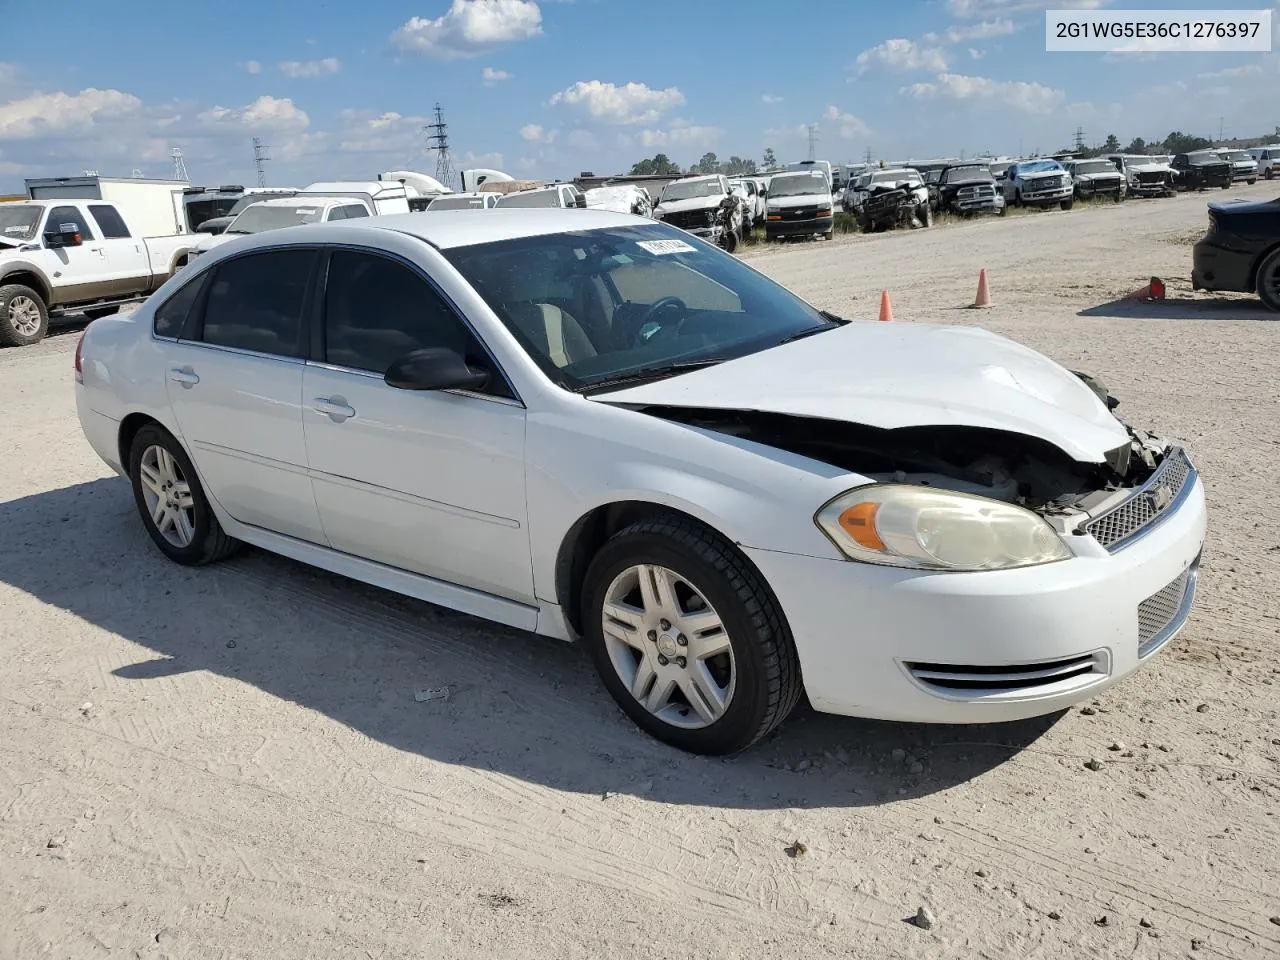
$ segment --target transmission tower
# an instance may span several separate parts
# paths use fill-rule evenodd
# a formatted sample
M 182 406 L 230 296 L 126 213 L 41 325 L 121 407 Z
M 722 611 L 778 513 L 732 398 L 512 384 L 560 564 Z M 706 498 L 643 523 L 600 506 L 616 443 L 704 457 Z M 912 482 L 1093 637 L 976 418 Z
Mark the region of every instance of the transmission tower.
M 186 167 L 182 150 L 175 145 L 171 150 L 169 155 L 173 163 L 174 179 L 176 180 L 189 182 L 189 176 Z
M 816 161 L 816 146 L 818 138 L 817 134 L 818 128 L 818 124 L 807 124 L 808 140 L 808 161 Z
M 870 166 L 872 162 L 872 150 L 868 147 L 865 153 L 865 161 L 868 166 Z
M 435 122 L 427 125 L 423 128 L 428 132 L 428 149 L 435 152 L 437 158 L 435 179 L 446 186 L 450 185 L 453 174 L 452 162 L 447 131 L 447 125 L 444 120 L 441 105 L 437 103 L 434 109 Z
M 257 183 L 259 187 L 266 187 L 265 165 L 263 164 L 271 158 L 267 154 L 268 146 L 264 145 L 258 137 L 253 137 L 252 140 L 254 151 L 254 162 L 257 174 Z
M 1085 149 L 1084 132 L 1082 127 L 1078 126 L 1075 132 L 1074 139 L 1074 144 L 1076 152 L 1080 152 Z

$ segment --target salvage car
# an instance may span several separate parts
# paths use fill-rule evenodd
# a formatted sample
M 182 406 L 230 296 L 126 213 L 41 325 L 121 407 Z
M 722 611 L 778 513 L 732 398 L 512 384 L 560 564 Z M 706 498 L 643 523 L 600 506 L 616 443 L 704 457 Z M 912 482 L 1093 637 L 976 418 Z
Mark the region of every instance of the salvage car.
M 283 189 L 244 194 L 232 204 L 225 215 L 214 217 L 201 221 L 195 231 L 201 233 L 215 235 L 222 234 L 241 212 L 249 206 L 267 199 L 280 199 L 296 196 L 297 191 Z
M 788 238 L 820 236 L 827 240 L 832 239 L 834 228 L 834 211 L 833 198 L 825 172 L 818 170 L 774 175 L 770 183 L 766 209 L 766 239 L 770 241 Z
M 1280 145 L 1271 145 L 1264 147 L 1252 148 L 1248 151 L 1258 164 L 1258 174 L 1269 181 L 1280 174 Z
M 1063 165 L 1071 177 L 1075 198 L 1085 200 L 1101 198 L 1109 198 L 1118 203 L 1127 196 L 1127 186 L 1124 175 L 1107 159 L 1080 159 L 1067 161 Z
M 1272 201 L 1209 203 L 1209 227 L 1205 237 L 1194 246 L 1192 278 L 1193 288 L 1214 291 L 1256 292 L 1268 309 L 1280 312 L 1280 198 Z
M 169 282 L 137 312 L 91 323 L 75 348 L 75 399 L 85 438 L 107 465 L 128 479 L 141 522 L 156 550 L 191 567 L 229 558 L 244 543 L 419 599 L 587 647 L 605 687 L 624 713 L 656 738 L 689 751 L 718 755 L 744 749 L 781 724 L 803 694 L 818 712 L 931 723 L 987 723 L 1049 714 L 1097 694 L 1149 661 L 1185 623 L 1191 610 L 1206 523 L 1204 488 L 1184 448 L 1122 423 L 1106 387 L 1006 338 L 970 326 L 852 322 L 817 309 L 737 259 L 671 226 L 604 211 L 498 211 L 412 214 L 270 231 L 218 249 Z M 496 634 L 485 655 L 503 656 Z
M 913 175 L 923 186 L 923 179 L 918 172 L 910 168 L 898 167 L 874 168 L 864 173 L 855 183 L 852 191 L 847 193 L 845 209 L 852 213 L 861 214 L 863 205 L 867 197 L 875 187 L 888 185 L 893 186 L 905 184 Z M 928 192 L 925 186 L 926 197 Z
M 1232 165 L 1232 182 L 1245 182 L 1250 185 L 1256 183 L 1258 175 L 1258 162 L 1248 151 L 1235 149 L 1216 150 L 1217 155 Z
M 663 188 L 653 212 L 655 218 L 724 247 L 732 252 L 736 248 L 742 229 L 740 204 L 723 175 L 716 174 L 683 178 L 667 183 Z
M 919 173 L 913 169 L 898 169 L 879 172 L 889 175 L 883 178 L 874 177 L 860 203 L 858 216 L 862 232 L 869 233 L 899 226 L 932 227 L 933 215 L 928 189 Z
M 190 251 L 189 258 L 193 259 L 241 236 L 310 223 L 324 223 L 371 216 L 369 202 L 357 197 L 311 197 L 295 195 L 291 197 L 260 200 L 247 205 L 220 234 L 201 234 Z
M 1007 211 L 1007 205 L 994 177 L 985 163 L 957 163 L 940 171 L 937 187 L 937 209 L 961 215 L 990 212 L 1002 215 Z
M 744 178 L 734 178 L 729 181 L 731 188 L 740 188 L 747 195 L 747 205 L 749 217 L 749 226 L 753 227 L 764 223 L 767 213 L 766 201 L 763 189 L 755 178 L 746 177 Z
M 497 202 L 501 195 L 495 192 L 470 191 L 444 194 L 432 198 L 425 207 L 424 211 L 437 213 L 447 210 L 489 210 L 497 206 Z
M 1195 190 L 1199 191 L 1212 187 L 1229 188 L 1232 183 L 1232 165 L 1210 150 L 1203 150 L 1175 155 L 1171 164 L 1176 176 L 1176 184 L 1178 188 L 1187 191 Z
M 561 183 L 547 186 L 516 191 L 504 194 L 497 200 L 496 207 L 505 209 L 514 208 L 546 208 L 579 209 L 587 207 L 586 198 L 575 184 Z
M 1126 179 L 1126 195 L 1130 197 L 1169 197 L 1174 195 L 1176 178 L 1168 157 L 1144 155 L 1111 154 L 1107 158 Z
M 1074 189 L 1070 176 L 1059 161 L 1049 158 L 1022 161 L 1011 164 L 1002 180 L 1003 191 L 1006 202 L 1016 206 L 1047 207 L 1057 205 L 1063 210 L 1069 210 L 1073 207 Z

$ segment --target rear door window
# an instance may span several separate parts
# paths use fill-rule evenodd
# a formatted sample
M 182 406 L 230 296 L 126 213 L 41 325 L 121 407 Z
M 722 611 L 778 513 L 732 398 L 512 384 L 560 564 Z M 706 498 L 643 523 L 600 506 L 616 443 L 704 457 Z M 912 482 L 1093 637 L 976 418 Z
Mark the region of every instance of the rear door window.
M 303 357 L 303 311 L 317 255 L 312 249 L 275 250 L 238 257 L 217 265 L 206 302 L 200 339 L 209 344 L 286 357 Z
M 113 239 L 130 238 L 130 233 L 119 212 L 113 206 L 102 204 L 104 205 L 89 205 L 89 212 L 100 229 L 104 239 Z

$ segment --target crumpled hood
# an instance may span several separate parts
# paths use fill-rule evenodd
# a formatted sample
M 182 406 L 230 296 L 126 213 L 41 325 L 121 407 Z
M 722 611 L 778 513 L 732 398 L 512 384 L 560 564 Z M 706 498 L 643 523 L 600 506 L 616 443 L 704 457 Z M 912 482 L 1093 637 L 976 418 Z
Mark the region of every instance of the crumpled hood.
M 657 405 L 766 412 L 845 421 L 887 429 L 921 426 L 966 426 L 1000 430 L 1042 438 L 1080 462 L 1103 463 L 1108 452 L 1131 441 L 1126 429 L 1087 385 L 1065 368 L 1026 347 L 981 329 L 957 326 L 854 321 L 840 328 L 711 367 L 595 396 L 594 400 L 625 405 Z
M 725 198 L 723 194 L 709 197 L 696 197 L 683 200 L 671 201 L 664 201 L 656 208 L 656 212 L 667 213 L 693 210 L 712 209 L 718 207 Z
M 1121 179 L 1121 175 L 1118 170 L 1113 172 L 1093 173 L 1081 173 L 1072 175 L 1074 180 L 1084 182 L 1091 182 L 1097 180 L 1108 181 Z
M 1052 177 L 1061 177 L 1067 175 L 1066 171 L 1062 170 L 1051 170 L 1047 171 L 1042 171 L 1022 173 L 1019 178 L 1024 181 L 1032 181 L 1044 179 Z

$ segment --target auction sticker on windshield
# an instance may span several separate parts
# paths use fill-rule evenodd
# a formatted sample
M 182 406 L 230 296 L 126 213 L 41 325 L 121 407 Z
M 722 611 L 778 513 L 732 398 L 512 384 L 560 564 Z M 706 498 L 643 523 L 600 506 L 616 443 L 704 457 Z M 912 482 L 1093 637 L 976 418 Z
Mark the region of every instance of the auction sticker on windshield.
M 689 253 L 696 252 L 696 248 L 684 241 L 673 239 L 666 240 L 644 241 L 637 241 L 637 246 L 654 255 L 660 255 L 678 253 Z

